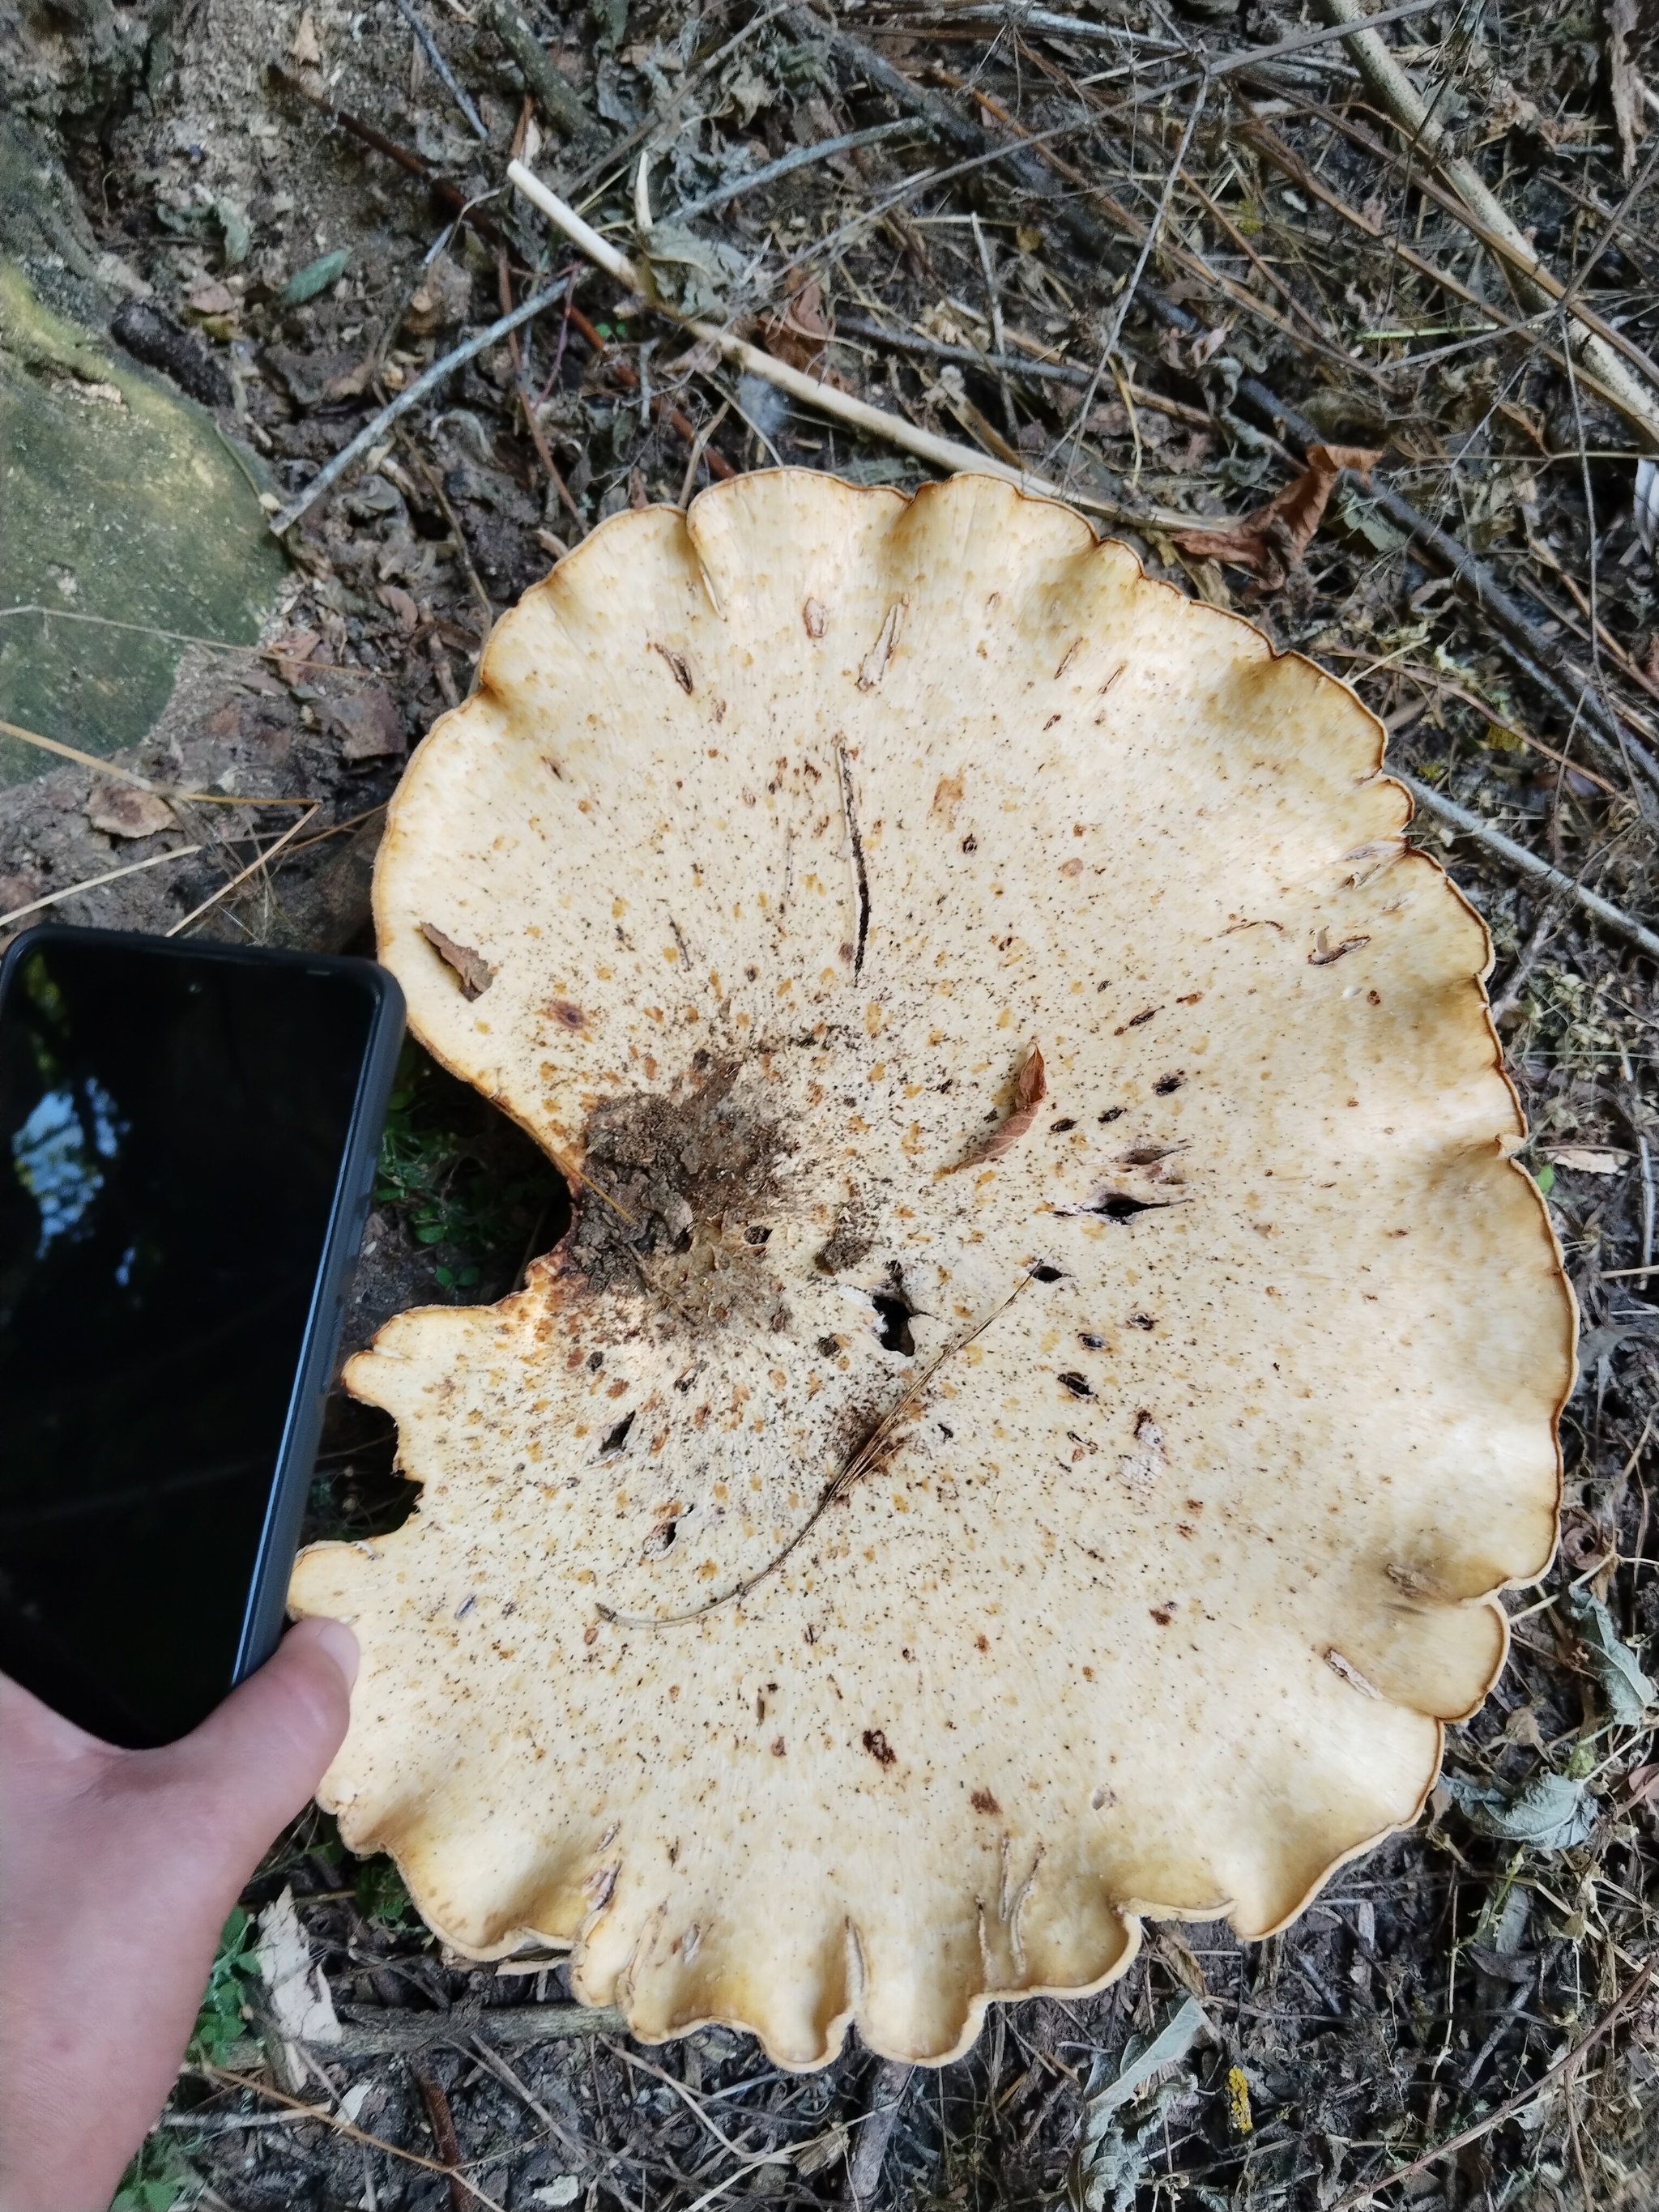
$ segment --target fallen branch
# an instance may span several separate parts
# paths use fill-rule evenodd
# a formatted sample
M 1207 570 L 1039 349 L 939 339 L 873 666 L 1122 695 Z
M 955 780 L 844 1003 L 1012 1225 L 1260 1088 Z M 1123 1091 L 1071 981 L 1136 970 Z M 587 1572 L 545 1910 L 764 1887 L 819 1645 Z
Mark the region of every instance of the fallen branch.
M 485 0 L 478 13 L 516 63 L 527 85 L 550 120 L 567 139 L 591 136 L 599 127 L 569 84 L 561 76 L 529 24 L 511 0 Z
M 507 173 L 511 182 L 592 262 L 701 341 L 714 346 L 744 371 L 783 391 L 820 412 L 884 440 L 946 471 L 989 474 L 1032 496 L 1057 499 L 1132 526 L 1165 518 L 1148 516 L 1085 493 L 1066 493 L 1052 482 L 1011 465 L 986 453 L 946 440 L 793 368 L 720 326 L 683 316 L 654 297 L 646 274 L 634 262 L 592 230 L 581 217 L 520 163 L 514 162 Z M 1190 525 L 1194 517 L 1168 517 L 1170 525 Z
M 910 331 L 893 330 L 874 321 L 857 317 L 837 317 L 833 343 L 846 336 L 871 341 L 895 351 L 1018 379 L 1064 384 L 1076 389 L 1087 388 L 1092 372 L 1076 364 L 1034 354 L 991 350 L 954 345 Z M 1212 430 L 1223 427 L 1211 413 L 1135 385 L 1131 375 L 1126 379 L 1133 404 L 1194 428 Z M 1199 518 L 1186 517 L 1182 526 L 1198 526 Z M 1282 447 L 1276 448 L 1282 458 L 1289 459 Z M 1128 368 L 1135 365 L 1123 356 Z M 1013 343 L 1022 343 L 1016 332 Z
M 395 0 L 395 3 L 411 29 L 428 61 L 440 78 L 479 140 L 487 143 L 489 135 L 471 100 L 455 76 L 441 51 L 411 0 Z
M 694 201 L 665 212 L 659 219 L 676 224 L 687 222 L 711 213 L 744 195 L 767 187 L 804 167 L 815 165 L 839 155 L 872 146 L 896 135 L 917 131 L 917 118 L 902 118 L 795 149 L 753 173 L 738 177 Z
M 1488 249 L 1513 269 L 1524 301 L 1535 309 L 1559 304 L 1571 319 L 1573 351 L 1582 354 L 1603 384 L 1620 395 L 1620 410 L 1659 451 L 1659 398 L 1648 380 L 1654 368 L 1629 340 L 1593 314 L 1543 265 L 1531 243 L 1473 165 L 1449 152 L 1443 132 L 1404 69 L 1368 21 L 1358 0 L 1320 0 L 1328 21 L 1350 27 L 1344 43 L 1376 98 L 1413 148 L 1421 148 L 1462 206 L 1450 209 Z
M 386 431 L 459 368 L 564 296 L 571 280 L 562 277 L 482 331 L 472 334 L 402 391 L 290 501 L 270 516 L 269 528 L 279 538 L 361 458 L 383 440 Z
M 1373 221 L 1352 206 L 1302 161 L 1260 117 L 1252 113 L 1242 133 L 1300 188 L 1366 238 L 1386 246 L 1390 254 L 1500 331 L 1536 349 L 1556 367 L 1565 368 L 1565 356 L 1541 331 L 1490 301 L 1393 234 L 1380 219 Z M 1620 410 L 1621 397 L 1582 366 L 1578 371 L 1583 386 L 1603 403 Z
M 1503 587 L 1487 566 L 1458 539 L 1419 513 L 1402 495 L 1383 484 L 1365 495 L 1357 479 L 1347 480 L 1367 498 L 1374 511 L 1416 544 L 1449 577 L 1460 599 L 1482 615 L 1517 671 L 1584 732 L 1601 759 L 1626 773 L 1627 763 L 1639 769 L 1648 788 L 1640 791 L 1644 815 L 1659 821 L 1659 761 L 1632 740 L 1625 740 L 1613 714 L 1583 682 L 1561 650 Z M 1113 274 L 1127 274 L 1130 257 L 1081 204 L 1078 194 L 1057 190 L 1051 156 L 1032 144 L 1000 143 L 935 94 L 924 90 L 872 47 L 842 30 L 829 36 L 830 50 L 847 73 L 885 93 L 907 111 L 927 118 L 946 142 L 958 148 L 995 149 L 1006 173 L 1030 195 L 1089 258 Z M 1235 411 L 1304 453 L 1324 434 L 1256 375 L 1239 379 Z M 1151 285 L 1142 283 L 1139 299 L 1160 326 L 1188 340 L 1202 334 L 1201 320 Z M 817 17 L 793 9 L 788 19 L 798 37 L 823 39 L 825 27 Z
M 1659 1960 L 1650 1957 L 1622 1994 L 1613 2002 L 1601 2020 L 1536 2081 L 1507 2099 L 1486 2117 L 1406 2166 L 1346 2194 L 1332 2209 L 1332 2212 L 1355 2212 L 1389 2189 L 1416 2176 L 1490 2133 L 1532 2106 L 1578 2065 L 1588 2051 L 1607 2033 L 1646 1992 Z
M 363 143 L 388 158 L 405 172 L 426 184 L 442 205 L 450 210 L 458 223 L 465 223 L 494 248 L 505 243 L 497 225 L 476 210 L 455 183 L 416 153 L 393 141 L 351 112 L 343 109 L 273 62 L 267 66 L 270 79 Z
M 1656 961 L 1659 961 L 1659 936 L 1622 910 L 1429 786 L 1398 769 L 1385 771 L 1406 787 L 1420 807 L 1442 819 L 1511 868 L 1544 884 Z

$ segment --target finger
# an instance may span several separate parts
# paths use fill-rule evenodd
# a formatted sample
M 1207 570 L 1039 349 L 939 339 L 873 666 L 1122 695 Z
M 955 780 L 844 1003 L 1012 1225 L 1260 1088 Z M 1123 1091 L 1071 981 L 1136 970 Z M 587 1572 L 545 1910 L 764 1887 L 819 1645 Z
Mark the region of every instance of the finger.
M 179 1815 L 213 1841 L 216 1860 L 252 1869 L 273 1838 L 310 1798 L 346 1731 L 358 1658 L 357 1639 L 345 1623 L 312 1618 L 289 1630 L 273 1658 L 240 1686 L 191 1734 L 162 1752 L 139 1755 L 155 1768 L 145 1779 L 177 1791 Z

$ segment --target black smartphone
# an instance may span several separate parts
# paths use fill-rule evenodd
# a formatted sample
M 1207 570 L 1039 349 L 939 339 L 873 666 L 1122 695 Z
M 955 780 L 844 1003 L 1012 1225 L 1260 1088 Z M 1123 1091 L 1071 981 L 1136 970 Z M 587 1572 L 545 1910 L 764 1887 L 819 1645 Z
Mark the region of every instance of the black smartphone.
M 125 1746 L 156 1745 L 187 1731 L 275 1649 L 403 1030 L 403 998 L 393 978 L 372 963 L 50 925 L 21 934 L 0 963 L 0 1668 L 94 1735 Z

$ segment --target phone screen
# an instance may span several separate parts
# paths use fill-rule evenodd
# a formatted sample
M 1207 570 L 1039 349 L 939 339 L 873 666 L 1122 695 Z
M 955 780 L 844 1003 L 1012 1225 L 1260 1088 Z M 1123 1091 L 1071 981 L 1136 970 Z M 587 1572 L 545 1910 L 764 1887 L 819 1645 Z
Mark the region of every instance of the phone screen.
M 345 964 L 224 957 L 66 931 L 22 951 L 0 1005 L 0 1666 L 82 1725 L 124 1743 L 165 1741 L 196 1723 L 230 1687 L 336 1200 L 377 1004 L 372 985 Z

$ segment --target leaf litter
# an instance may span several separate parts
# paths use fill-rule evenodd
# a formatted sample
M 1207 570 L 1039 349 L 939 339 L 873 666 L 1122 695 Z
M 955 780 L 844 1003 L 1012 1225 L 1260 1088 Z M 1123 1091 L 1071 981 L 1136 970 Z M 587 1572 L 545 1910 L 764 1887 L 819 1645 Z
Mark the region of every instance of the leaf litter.
M 1659 642 L 1644 441 L 1550 318 L 1521 315 L 1499 266 L 1376 108 L 1342 39 L 1264 57 L 1303 23 L 1290 9 L 1164 11 L 1116 0 L 1052 16 L 874 4 L 848 14 L 635 2 L 629 9 L 514 11 L 590 120 L 578 141 L 491 30 L 436 3 L 419 10 L 489 134 L 468 127 L 399 13 L 313 7 L 276 25 L 242 4 L 183 21 L 143 94 L 130 80 L 94 139 L 71 114 L 64 141 L 97 245 L 154 293 L 132 344 L 193 386 L 289 496 L 453 344 L 570 264 L 498 185 L 515 149 L 686 304 L 919 426 L 1074 475 L 1158 576 L 1249 618 L 1357 685 L 1419 781 L 1650 921 L 1655 908 Z M 1574 2051 L 1636 1981 L 1658 1917 L 1650 1655 L 1658 1632 L 1650 1418 L 1659 1391 L 1654 1282 L 1655 982 L 1638 955 L 1427 815 L 1413 834 L 1449 866 L 1494 937 L 1494 1013 L 1583 1315 L 1581 1383 L 1565 1411 L 1562 1551 L 1540 1591 L 1516 1593 L 1512 1660 L 1492 1701 L 1449 1736 L 1447 1772 L 1421 1825 L 1353 1865 L 1287 1934 L 1243 1948 L 1218 1924 L 1159 1943 L 1099 1996 L 994 2008 L 973 2053 L 902 2085 L 873 2188 L 884 2205 L 1224 2204 L 1341 2204 L 1483 2120 Z M 173 788 L 326 793 L 330 829 L 380 805 L 401 770 L 397 733 L 377 707 L 355 716 L 388 751 L 349 759 L 338 699 L 378 684 L 414 733 L 466 690 L 490 618 L 605 515 L 776 461 L 904 485 L 915 464 L 684 344 L 639 298 L 583 267 L 570 297 L 459 370 L 289 533 L 295 592 L 278 627 L 313 646 L 270 668 L 199 653 L 142 769 Z M 126 2185 L 131 2203 L 439 2203 L 428 2111 L 398 2037 L 422 2036 L 470 2175 L 496 2201 L 686 2208 L 727 2185 L 805 2205 L 842 2201 L 882 2069 L 856 2048 L 820 2076 L 781 2077 L 717 2026 L 655 2055 L 757 2165 L 745 2171 L 675 2095 L 568 2025 L 561 1960 L 504 1974 L 443 1957 L 380 1862 L 353 1863 L 314 1811 L 276 1844 L 238 1911 L 265 1918 L 285 1893 L 341 2029 L 316 2055 L 380 2148 L 311 2124 L 249 2130 L 258 2095 L 189 2074 Z M 1379 33 L 1562 283 L 1650 358 L 1659 343 L 1659 197 L 1649 159 L 1659 27 L 1622 0 L 1605 12 L 1530 0 L 1511 13 L 1431 5 Z M 1659 2189 L 1659 2009 L 1647 1991 L 1543 2097 L 1394 2192 L 1420 2211 L 1649 2204 Z M 550 1221 L 516 1157 L 407 1109 L 388 1150 L 352 1327 L 434 1294 L 498 1295 Z M 88 820 L 92 777 L 67 766 L 7 795 L 0 830 L 3 910 L 106 867 L 107 842 L 145 830 Z M 356 832 L 290 855 L 204 926 L 278 941 L 349 943 L 367 918 L 367 867 L 321 874 Z M 335 1404 L 308 1528 L 365 1541 L 404 1509 L 382 1424 Z M 246 863 L 257 817 L 226 809 L 209 854 L 85 898 L 82 919 L 167 927 Z M 198 2026 L 196 2056 L 259 2078 L 251 1923 L 232 1916 Z M 682 222 L 674 210 L 739 186 L 787 155 L 907 119 L 917 126 L 814 161 Z M 633 230 L 634 140 L 649 143 L 656 225 Z M 1194 63 L 1237 55 L 1187 135 Z M 1209 2025 L 1137 2075 L 1194 2006 Z M 928 184 L 995 143 L 1000 161 Z

